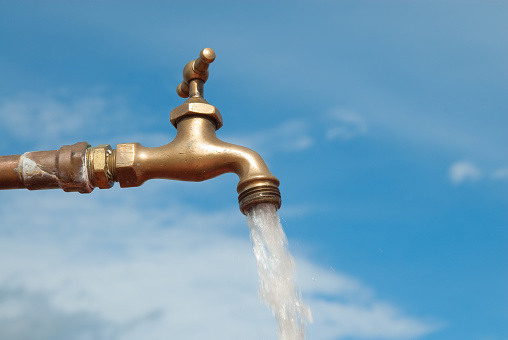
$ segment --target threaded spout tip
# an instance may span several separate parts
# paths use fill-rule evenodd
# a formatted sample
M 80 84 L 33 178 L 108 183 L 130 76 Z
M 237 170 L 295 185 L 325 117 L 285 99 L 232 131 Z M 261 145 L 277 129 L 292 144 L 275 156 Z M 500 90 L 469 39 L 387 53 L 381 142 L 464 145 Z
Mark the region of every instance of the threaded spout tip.
M 274 204 L 277 210 L 281 207 L 281 195 L 279 190 L 277 187 L 268 185 L 263 185 L 261 186 L 257 186 L 247 189 L 240 193 L 238 199 L 241 212 L 246 216 L 248 212 L 254 205 L 261 203 L 269 203 Z

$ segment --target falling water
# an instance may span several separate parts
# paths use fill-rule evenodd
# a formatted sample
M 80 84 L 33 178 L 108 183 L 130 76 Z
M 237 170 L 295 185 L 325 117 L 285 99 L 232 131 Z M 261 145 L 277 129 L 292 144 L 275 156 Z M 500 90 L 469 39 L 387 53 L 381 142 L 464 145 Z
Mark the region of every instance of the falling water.
M 294 261 L 287 247 L 287 240 L 275 208 L 272 204 L 259 204 L 248 211 L 247 217 L 260 279 L 259 293 L 261 298 L 271 309 L 279 325 L 279 340 L 305 340 L 305 326 L 307 322 L 312 322 L 312 316 L 309 307 L 303 303 L 300 291 L 295 285 L 294 281 L 295 271 Z

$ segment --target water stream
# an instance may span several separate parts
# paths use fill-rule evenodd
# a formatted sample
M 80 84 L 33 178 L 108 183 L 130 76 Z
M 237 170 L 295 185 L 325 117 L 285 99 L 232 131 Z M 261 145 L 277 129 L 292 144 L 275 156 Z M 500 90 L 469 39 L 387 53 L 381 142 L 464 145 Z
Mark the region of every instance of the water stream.
M 308 322 L 312 322 L 312 315 L 309 307 L 303 303 L 300 291 L 294 283 L 295 273 L 294 261 L 287 247 L 287 240 L 275 208 L 272 204 L 259 204 L 251 209 L 247 215 L 248 222 L 260 279 L 259 293 L 260 297 L 271 309 L 279 325 L 279 340 L 305 340 L 305 327 Z

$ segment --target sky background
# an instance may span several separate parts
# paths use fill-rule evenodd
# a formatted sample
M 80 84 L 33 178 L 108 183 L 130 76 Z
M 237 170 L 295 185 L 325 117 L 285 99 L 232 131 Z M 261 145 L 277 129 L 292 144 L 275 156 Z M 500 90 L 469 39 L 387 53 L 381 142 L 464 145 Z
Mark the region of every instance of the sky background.
M 297 267 L 299 285 L 315 319 L 308 329 L 308 339 L 508 340 L 508 10 L 507 1 L 343 1 L 249 2 L 60 2 L 0 1 L 0 155 L 21 154 L 27 151 L 52 150 L 84 140 L 93 145 L 138 142 L 149 147 L 170 143 L 176 132 L 169 122 L 169 112 L 184 101 L 175 94 L 184 65 L 209 46 L 217 55 L 205 87 L 205 98 L 222 112 L 225 126 L 217 132 L 219 138 L 257 150 L 280 181 L 283 203 L 280 214 Z M 202 183 L 151 180 L 139 188 L 98 190 L 86 195 L 54 191 L 0 191 L 0 338 L 9 340 L 164 339 L 276 339 L 277 327 L 270 311 L 258 300 L 256 267 L 245 217 L 237 210 L 236 175 L 230 174 Z

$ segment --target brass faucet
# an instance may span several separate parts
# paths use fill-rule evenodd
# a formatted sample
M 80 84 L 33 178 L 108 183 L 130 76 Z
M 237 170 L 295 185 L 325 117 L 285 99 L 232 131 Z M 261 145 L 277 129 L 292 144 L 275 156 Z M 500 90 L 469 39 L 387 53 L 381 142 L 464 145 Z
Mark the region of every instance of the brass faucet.
M 138 143 L 118 144 L 116 150 L 107 145 L 92 147 L 86 142 L 63 146 L 59 150 L 32 152 L 28 152 L 22 155 L 0 156 L 0 189 L 16 189 L 25 188 L 32 190 L 60 188 L 67 192 L 89 193 L 96 187 L 103 189 L 111 188 L 116 181 L 122 188 L 140 186 L 147 180 L 156 178 L 186 181 L 202 181 L 213 178 L 225 173 L 235 172 L 239 177 L 237 189 L 240 209 L 245 215 L 253 205 L 260 203 L 271 203 L 280 209 L 281 201 L 278 179 L 272 174 L 259 154 L 247 148 L 221 141 L 214 132 L 224 125 L 219 110 L 204 99 L 203 94 L 204 85 L 209 75 L 208 67 L 215 60 L 215 52 L 208 47 L 201 51 L 199 58 L 186 64 L 183 71 L 183 81 L 177 88 L 177 93 L 188 100 L 170 112 L 170 121 L 178 131 L 173 141 L 163 146 L 153 148 L 145 147 Z

